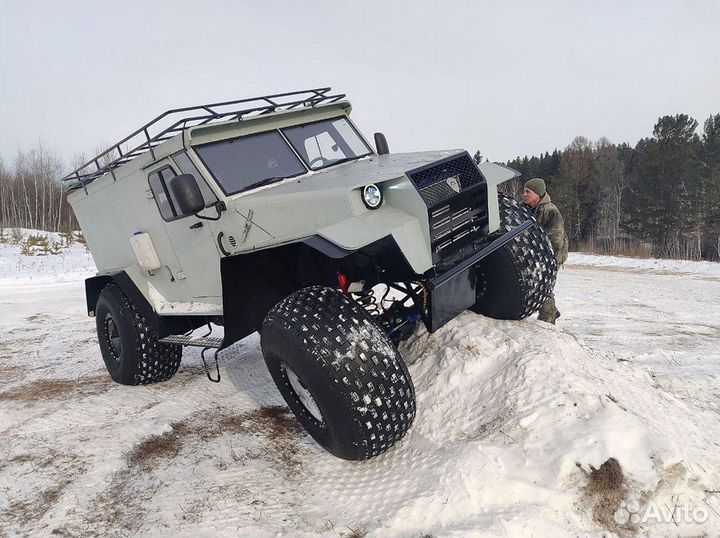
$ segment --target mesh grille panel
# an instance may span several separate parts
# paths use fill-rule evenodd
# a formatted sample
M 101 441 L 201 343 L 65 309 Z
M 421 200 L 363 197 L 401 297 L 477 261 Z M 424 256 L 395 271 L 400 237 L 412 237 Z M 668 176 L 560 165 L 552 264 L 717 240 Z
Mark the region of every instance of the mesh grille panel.
M 459 193 L 451 187 L 454 184 L 460 187 L 459 192 L 465 191 L 485 182 L 477 167 L 468 154 L 464 154 L 439 163 L 411 171 L 408 175 L 415 184 L 428 206 L 433 206 Z
M 425 167 L 410 171 L 408 175 L 418 189 L 419 193 L 428 207 L 433 258 L 435 263 L 456 253 L 481 235 L 487 234 L 488 227 L 487 204 L 487 188 L 486 181 L 469 155 L 465 153 Z

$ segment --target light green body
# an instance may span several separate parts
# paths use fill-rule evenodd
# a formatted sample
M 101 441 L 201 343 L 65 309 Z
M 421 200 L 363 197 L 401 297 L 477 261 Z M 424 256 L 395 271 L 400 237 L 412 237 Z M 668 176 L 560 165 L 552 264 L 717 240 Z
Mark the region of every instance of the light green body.
M 154 157 L 149 151 L 110 173 L 71 193 L 68 197 L 84 233 L 100 275 L 125 270 L 159 315 L 222 315 L 222 292 L 220 270 L 221 252 L 217 237 L 222 233 L 221 245 L 226 252 L 236 254 L 283 245 L 317 235 L 346 250 L 354 250 L 392 234 L 414 272 L 421 274 L 432 267 L 427 207 L 406 175 L 407 171 L 462 152 L 458 150 L 382 155 L 373 155 L 231 196 L 226 197 L 192 149 L 194 145 L 330 118 L 349 117 L 351 108 L 348 101 L 285 111 L 189 129 L 154 148 Z M 202 227 L 190 229 L 199 220 L 191 215 L 168 223 L 161 217 L 149 186 L 148 175 L 172 162 L 172 155 L 185 148 L 201 178 L 227 207 L 218 221 L 203 221 Z M 488 183 L 489 229 L 491 233 L 500 227 L 496 185 L 514 177 L 515 172 L 500 165 L 484 163 L 479 166 Z M 130 244 L 130 236 L 139 231 L 149 233 L 162 266 L 159 270 L 149 272 L 141 270 Z M 368 210 L 363 203 L 361 189 L 369 183 L 382 184 L 386 201 L 378 210 Z M 206 209 L 202 214 L 213 217 L 214 209 Z

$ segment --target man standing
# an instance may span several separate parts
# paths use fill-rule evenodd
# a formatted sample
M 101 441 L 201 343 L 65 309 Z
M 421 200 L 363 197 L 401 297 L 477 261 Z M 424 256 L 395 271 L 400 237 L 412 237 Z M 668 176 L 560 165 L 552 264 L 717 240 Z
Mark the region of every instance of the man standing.
M 542 226 L 552 245 L 559 268 L 566 261 L 568 254 L 568 239 L 564 229 L 564 220 L 558 208 L 553 204 L 547 191 L 545 181 L 540 178 L 532 178 L 524 184 L 523 199 L 525 204 L 533 213 L 538 223 Z M 538 319 L 553 324 L 560 315 L 555 303 L 554 293 L 552 292 L 540 309 Z

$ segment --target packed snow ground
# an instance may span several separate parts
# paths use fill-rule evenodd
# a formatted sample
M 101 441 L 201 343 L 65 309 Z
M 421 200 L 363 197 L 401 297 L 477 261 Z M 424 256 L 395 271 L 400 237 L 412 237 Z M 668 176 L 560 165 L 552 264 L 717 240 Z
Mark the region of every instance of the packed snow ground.
M 431 336 L 421 329 L 402 349 L 416 387 L 418 414 L 410 434 L 387 454 L 363 463 L 339 461 L 319 448 L 290 415 L 265 368 L 256 334 L 219 354 L 223 382 L 214 385 L 205 378 L 197 349 L 185 349 L 181 371 L 169 382 L 144 388 L 113 384 L 105 372 L 95 337 L 94 320 L 85 314 L 83 278 L 94 272 L 92 259 L 80 244 L 58 256 L 20 257 L 18 246 L 0 245 L 0 536 L 299 537 L 366 535 L 372 537 L 648 535 L 685 536 L 720 534 L 720 309 L 720 276 L 717 265 L 574 255 L 559 276 L 556 294 L 561 316 L 557 328 L 534 320 L 503 322 L 465 313 Z

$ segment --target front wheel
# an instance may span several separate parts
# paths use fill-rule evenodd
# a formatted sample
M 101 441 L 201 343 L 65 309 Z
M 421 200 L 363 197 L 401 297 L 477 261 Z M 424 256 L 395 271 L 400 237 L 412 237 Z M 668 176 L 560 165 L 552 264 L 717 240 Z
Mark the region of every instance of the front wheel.
M 336 456 L 350 460 L 364 460 L 384 452 L 401 439 L 409 429 L 415 416 L 415 397 L 411 378 L 402 357 L 383 331 L 375 324 L 362 307 L 339 291 L 328 287 L 314 286 L 294 292 L 270 310 L 264 321 L 261 333 L 261 347 L 268 368 L 285 401 L 309 434 L 324 448 Z
M 476 312 L 496 319 L 515 320 L 523 319 L 537 312 L 553 291 L 557 273 L 557 264 L 551 244 L 543 229 L 535 220 L 531 212 L 523 205 L 506 195 L 499 195 L 500 223 L 499 234 L 507 232 L 518 226 L 527 220 L 532 220 L 533 224 L 530 228 L 487 257 L 478 265 L 477 298 L 472 310 Z

